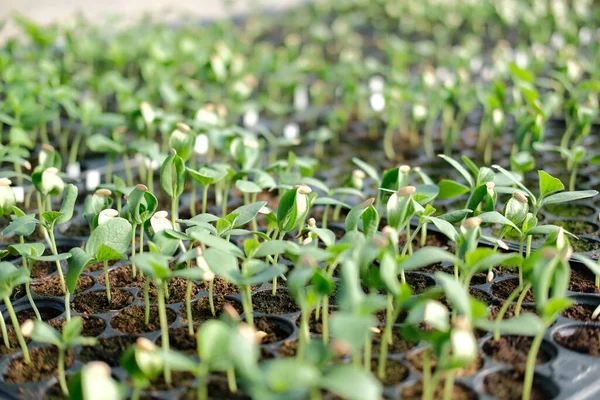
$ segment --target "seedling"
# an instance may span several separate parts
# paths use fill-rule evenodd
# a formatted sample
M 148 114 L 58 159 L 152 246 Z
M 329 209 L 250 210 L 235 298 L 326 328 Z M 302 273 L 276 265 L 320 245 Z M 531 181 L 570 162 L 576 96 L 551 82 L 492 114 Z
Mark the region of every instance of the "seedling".
M 30 358 L 26 343 L 19 329 L 19 322 L 15 313 L 14 309 L 10 300 L 10 296 L 14 288 L 31 280 L 28 271 L 23 268 L 18 268 L 9 262 L 0 262 L 0 294 L 5 304 L 15 331 L 19 344 L 23 352 L 23 358 L 26 364 L 30 364 Z M 5 347 L 10 348 L 7 330 L 5 325 L 4 316 L 0 314 L 0 326 L 4 340 Z

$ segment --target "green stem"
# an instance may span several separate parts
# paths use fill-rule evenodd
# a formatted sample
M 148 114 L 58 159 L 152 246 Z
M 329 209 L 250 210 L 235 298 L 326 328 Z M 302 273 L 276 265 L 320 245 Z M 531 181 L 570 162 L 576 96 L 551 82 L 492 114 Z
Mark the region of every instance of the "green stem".
M 235 371 L 233 367 L 229 367 L 231 368 L 228 368 L 226 373 L 227 375 L 228 386 L 231 393 L 236 393 L 237 391 L 237 386 L 235 374 Z
M 13 325 L 15 334 L 16 334 L 18 341 L 23 352 L 23 357 L 26 364 L 30 364 L 31 361 L 27 345 L 21 333 L 18 319 L 10 301 L 9 296 L 5 296 L 3 299 Z
M 112 303 L 109 275 L 108 265 L 108 261 L 106 259 L 103 266 L 105 278 L 106 294 L 109 305 L 110 304 Z
M 159 318 L 161 329 L 161 337 L 162 347 L 165 352 L 168 352 L 169 348 L 169 337 L 167 317 L 165 301 L 164 292 L 163 282 L 161 281 L 156 282 L 157 292 L 158 306 Z M 164 369 L 164 379 L 167 386 L 171 387 L 171 372 L 169 366 L 165 364 Z
M 500 309 L 497 315 L 495 320 L 498 325 L 502 320 L 506 312 L 516 296 L 521 292 L 522 288 L 521 285 L 514 290 L 510 294 L 506 299 Z M 500 333 L 499 330 L 494 330 L 494 341 L 498 341 L 500 337 Z
M 327 227 L 328 216 L 330 208 L 330 205 L 328 204 L 326 205 L 325 206 L 324 211 L 322 217 L 322 222 L 321 227 L 324 229 L 328 228 Z
M 520 313 L 521 307 L 525 297 L 530 289 L 531 285 L 529 282 L 523 289 L 515 307 L 515 317 L 518 317 Z
M 452 370 L 448 372 L 448 373 L 444 383 L 443 398 L 443 400 L 452 400 L 453 396 L 454 387 L 455 375 L 455 370 Z
M 179 217 L 178 209 L 179 205 L 179 198 L 178 196 L 174 196 L 172 200 L 171 207 L 171 218 L 173 226 L 175 230 L 179 230 L 179 224 L 176 222 Z
M 363 366 L 365 370 L 365 371 L 370 372 L 371 368 L 371 361 L 372 345 L 372 341 L 371 339 L 368 335 L 365 341 L 364 347 L 363 362 Z
M 130 163 L 129 158 L 127 154 L 124 154 L 123 159 L 124 166 L 125 170 L 125 178 L 127 186 L 133 186 L 133 176 Z
M 202 212 L 203 214 L 206 213 L 207 209 L 207 205 L 208 191 L 210 185 L 205 185 L 203 189 L 202 198 Z M 225 215 L 224 213 L 223 217 Z
M 149 291 L 149 287 L 150 281 L 148 278 L 144 284 L 144 291 L 145 313 L 145 324 L 147 325 L 149 324 L 150 314 L 150 310 Z
M 377 375 L 381 379 L 385 378 L 385 373 L 387 358 L 388 348 L 389 344 L 391 344 L 393 320 L 392 316 L 393 310 L 393 296 L 388 294 L 387 298 L 386 313 L 386 321 L 383 333 L 382 334 L 380 342 L 379 358 Z
M 66 314 L 66 321 L 70 321 L 71 319 L 70 300 L 70 291 L 69 293 L 68 287 L 64 297 L 64 303 Z M 36 315 L 38 319 L 38 320 L 42 320 L 38 313 L 36 311 Z
M 423 370 L 422 385 L 422 400 L 432 400 L 435 387 L 431 388 L 432 383 L 431 369 L 431 365 L 429 352 L 429 348 L 422 349 L 422 364 Z
M 253 315 L 252 304 L 250 286 L 244 284 L 242 294 L 242 303 L 246 321 L 250 326 L 254 327 Z
M 535 364 L 538 352 L 542 342 L 545 330 L 541 330 L 534 338 L 529 351 L 526 364 L 526 368 L 522 394 L 522 400 L 529 400 L 531 395 L 532 388 L 535 368 Z
M 569 190 L 571 191 L 575 191 L 575 187 L 577 174 L 577 166 L 576 164 L 572 166 L 569 183 Z
M 131 241 L 132 251 L 132 260 L 134 256 L 135 256 L 136 252 L 136 245 L 135 240 L 136 236 L 137 224 L 132 224 L 132 237 Z M 136 267 L 134 262 L 132 261 L 132 276 L 135 280 L 136 276 Z
M 56 266 L 60 280 L 61 288 L 63 293 L 65 293 L 66 289 L 65 280 L 60 262 L 59 260 L 56 260 Z M 53 226 L 51 229 L 47 229 L 50 239 L 52 247 L 52 251 L 54 255 L 58 255 L 53 229 Z
M 329 315 L 329 297 L 325 296 L 323 299 L 322 321 L 322 335 L 323 341 L 324 343 L 328 343 L 329 335 L 329 321 L 328 323 Z
M 32 308 L 33 309 L 37 319 L 41 321 L 42 319 L 38 309 L 33 299 L 30 288 L 30 283 L 29 281 L 25 283 L 25 288 L 27 297 L 30 304 Z M 31 273 L 31 269 L 29 268 L 29 264 L 27 261 L 27 257 L 23 257 L 23 268 L 25 268 L 28 270 L 29 274 Z M 21 243 L 23 244 L 24 240 L 23 236 L 20 236 Z
M 140 400 L 141 388 L 137 386 L 135 386 L 132 393 L 131 400 Z
M 58 376 L 59 384 L 64 395 L 68 395 L 69 393 L 66 380 L 65 371 L 65 350 L 59 347 L 58 352 Z
M 216 315 L 214 304 L 213 292 L 214 284 L 214 279 L 211 279 L 209 283 L 209 304 L 212 315 L 213 315 L 214 318 Z
M 208 400 L 207 374 L 204 370 L 203 372 L 199 374 L 198 378 L 197 393 L 197 400 Z
M 192 280 L 188 280 L 186 290 L 186 315 L 188 322 L 188 331 L 190 335 L 194 335 L 193 322 L 191 303 L 192 283 Z
M 10 343 L 6 325 L 3 314 L 0 311 L 0 328 L 2 333 L 4 344 L 7 349 L 10 349 Z

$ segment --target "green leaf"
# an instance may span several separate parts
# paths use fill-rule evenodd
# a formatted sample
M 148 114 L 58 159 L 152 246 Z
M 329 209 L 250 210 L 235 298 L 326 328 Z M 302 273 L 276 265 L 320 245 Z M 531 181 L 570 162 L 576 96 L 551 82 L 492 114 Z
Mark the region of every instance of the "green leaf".
M 258 193 L 262 192 L 263 189 L 255 183 L 251 181 L 243 180 L 237 180 L 235 183 L 235 187 L 243 193 Z
M 360 351 L 364 345 L 367 338 L 371 337 L 372 334 L 370 328 L 377 325 L 375 317 L 371 315 L 356 315 L 350 312 L 339 311 L 333 314 L 330 320 L 331 338 L 342 341 L 349 345 L 354 352 Z
M 42 217 L 45 222 L 50 226 L 52 226 L 62 217 L 62 213 L 58 211 L 47 211 L 42 213 Z
M 186 174 L 185 165 L 183 159 L 176 154 L 170 154 L 163 162 L 160 169 L 160 184 L 163 191 L 171 198 L 178 197 L 182 194 L 185 188 Z
M 119 254 L 124 254 L 126 253 L 130 243 L 132 235 L 132 225 L 126 220 L 123 218 L 117 217 L 111 219 L 100 225 L 93 230 L 86 245 L 86 252 L 92 256 L 97 257 L 100 251 L 101 246 L 104 245 L 112 249 Z
M 297 214 L 297 208 L 295 204 L 297 192 L 297 187 L 287 191 L 281 196 L 277 210 L 277 222 L 280 232 L 288 232 L 294 229 L 298 215 Z
M 237 213 L 238 215 L 233 226 L 235 228 L 245 225 L 250 222 L 256 217 L 259 212 L 259 210 L 263 208 L 267 204 L 266 200 L 250 204 L 239 207 L 232 211 L 232 214 Z
M 231 329 L 225 322 L 218 320 L 209 320 L 201 325 L 197 334 L 198 354 L 202 361 L 208 365 L 211 370 L 226 370 L 229 366 L 229 343 L 231 335 Z
M 101 244 L 95 256 L 96 261 L 100 262 L 113 260 L 117 260 L 125 258 L 123 254 L 104 244 Z
M 296 390 L 306 390 L 317 386 L 321 377 L 319 369 L 308 361 L 297 358 L 283 358 L 271 361 L 266 364 L 265 375 L 266 380 L 270 388 L 274 391 L 280 393 L 284 393 Z
M 36 342 L 47 344 L 54 345 L 60 348 L 64 348 L 62 337 L 60 333 L 56 329 L 52 327 L 48 324 L 44 322 L 39 320 L 34 320 L 34 329 L 31 335 L 31 339 Z
M 367 163 L 359 159 L 360 158 L 352 157 L 352 162 L 358 166 L 360 168 L 372 179 L 376 182 L 378 183 L 380 182 L 380 178 L 378 173 L 376 169 Z
M 63 334 L 62 334 L 64 342 L 67 344 L 80 336 L 83 326 L 82 320 L 80 316 L 75 316 L 72 318 L 63 325 Z
M 589 258 L 581 254 L 574 253 L 572 257 L 579 262 L 580 262 L 592 272 L 595 276 L 599 276 L 600 278 L 600 264 L 599 262 L 595 262 Z
M 517 317 L 497 321 L 495 320 L 490 321 L 490 320 L 483 318 L 475 320 L 474 324 L 477 328 L 491 332 L 497 331 L 503 334 L 525 336 L 534 336 L 546 329 L 541 319 L 535 314 L 525 312 L 527 313 L 522 313 Z
M 231 254 L 239 258 L 244 258 L 244 254 L 242 250 L 234 244 L 226 240 L 210 234 L 207 232 L 202 232 L 192 231 L 188 232 L 195 240 L 209 247 L 214 248 L 223 252 Z
M 321 379 L 320 384 L 323 388 L 347 400 L 376 400 L 381 398 L 382 392 L 382 388 L 381 384 L 374 376 L 358 366 L 350 365 L 336 365 L 329 370 Z
M 457 197 L 464 194 L 469 193 L 470 188 L 457 182 L 450 180 L 446 179 L 442 179 L 438 185 L 439 189 L 439 193 L 438 198 L 440 200 L 452 198 Z
M 545 196 L 559 191 L 564 190 L 564 186 L 562 182 L 558 179 L 554 177 L 542 170 L 538 170 L 539 181 L 540 197 L 545 197 Z
M 336 240 L 335 233 L 332 231 L 328 229 L 313 227 L 308 227 L 307 230 L 317 235 L 318 238 L 322 241 L 324 245 L 328 247 L 334 245 Z
M 67 287 L 70 293 L 75 293 L 78 278 L 85 268 L 93 262 L 93 257 L 87 253 L 82 249 L 77 247 L 70 250 L 71 257 L 68 261 L 68 267 L 66 277 L 66 281 Z
M 278 254 L 282 254 L 286 252 L 290 252 L 300 247 L 294 242 L 283 240 L 272 240 L 265 242 L 261 243 L 254 253 L 252 257 L 259 258 L 269 256 L 273 256 Z
M 424 220 L 431 222 L 447 237 L 451 240 L 455 242 L 459 239 L 459 235 L 455 227 L 449 222 L 443 219 L 435 217 L 429 216 Z
M 543 205 L 564 203 L 592 197 L 596 196 L 599 192 L 595 190 L 582 190 L 584 191 L 561 192 L 544 198 L 541 203 Z
M 471 188 L 475 186 L 475 182 L 470 174 L 460 163 L 453 159 L 445 155 L 440 155 L 438 156 L 446 161 L 456 169 L 463 177 Z
M 533 200 L 537 199 L 536 198 L 530 190 L 522 184 L 521 180 L 518 178 L 512 173 L 508 171 L 502 167 L 498 165 L 493 165 L 492 167 L 498 170 L 507 178 L 512 182 L 517 185 L 520 189 L 524 191 L 527 196 Z M 500 192 L 500 188 L 496 188 L 496 192 Z M 515 191 L 511 190 L 511 193 Z
M 192 178 L 200 183 L 204 186 L 215 183 L 223 179 L 227 175 L 226 171 L 214 169 L 207 167 L 202 167 L 197 172 L 187 167 L 187 171 Z
M 557 298 L 552 298 L 548 300 L 543 310 L 543 319 L 547 325 L 551 324 L 557 317 L 562 312 L 570 307 L 574 304 L 574 300 L 570 298 L 564 297 Z
M 471 305 L 469 295 L 467 291 L 459 282 L 455 277 L 441 272 L 436 272 L 435 277 L 442 285 L 447 298 L 454 308 L 458 313 L 466 316 L 471 320 Z
M 398 266 L 399 270 L 403 270 L 408 271 L 434 264 L 444 262 L 444 261 L 454 263 L 458 261 L 453 254 L 436 247 L 424 247 L 413 253 L 414 254 Z
M 490 212 L 486 212 L 478 215 L 479 218 L 485 223 L 500 224 L 504 226 L 509 226 L 516 230 L 517 232 L 521 233 L 521 230 L 512 222 L 495 210 Z
M 72 184 L 68 184 L 65 189 L 63 196 L 63 201 L 60 210 L 61 215 L 56 219 L 55 224 L 59 225 L 64 223 L 70 221 L 73 215 L 74 208 L 77 198 L 78 194 L 78 190 L 76 186 Z
M 123 153 L 125 149 L 121 144 L 103 135 L 99 134 L 94 134 L 87 137 L 86 142 L 87 147 L 93 152 L 100 153 L 111 153 L 116 154 Z
M 13 255 L 20 255 L 24 257 L 38 256 L 43 255 L 45 248 L 45 243 L 24 243 L 22 244 L 18 244 L 10 245 L 8 248 L 9 253 Z
M 67 260 L 71 257 L 71 253 L 63 253 L 55 255 L 39 256 L 30 256 L 31 260 L 42 261 L 51 262 Z
M 380 275 L 382 282 L 386 285 L 387 291 L 395 296 L 400 293 L 400 283 L 398 279 L 398 272 L 396 266 L 396 261 L 394 257 L 386 251 L 380 263 Z

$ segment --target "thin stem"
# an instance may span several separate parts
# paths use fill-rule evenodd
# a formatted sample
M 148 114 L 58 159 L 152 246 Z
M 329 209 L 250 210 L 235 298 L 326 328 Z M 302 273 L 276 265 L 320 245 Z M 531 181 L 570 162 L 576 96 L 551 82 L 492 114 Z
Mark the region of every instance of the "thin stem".
M 452 400 L 453 396 L 454 387 L 455 375 L 455 370 L 452 370 L 448 372 L 448 373 L 444 383 L 443 398 L 443 400 Z
M 237 386 L 235 374 L 235 371 L 233 367 L 229 368 L 228 368 L 226 373 L 227 375 L 227 380 L 229 389 L 231 393 L 236 393 L 237 391 Z
M 386 313 L 386 321 L 383 333 L 382 334 L 380 342 L 379 358 L 377 375 L 382 380 L 385 376 L 386 363 L 387 359 L 388 347 L 391 342 L 392 325 L 393 325 L 392 319 L 393 305 L 393 296 L 388 294 L 387 298 Z
M 161 281 L 156 282 L 157 292 L 158 306 L 159 318 L 161 329 L 161 337 L 162 347 L 165 352 L 168 352 L 169 348 L 169 338 L 167 318 L 166 307 L 165 302 L 163 282 Z M 171 372 L 169 366 L 165 364 L 164 369 L 164 379 L 167 386 L 171 386 Z
M 137 224 L 132 224 L 132 237 L 131 241 L 132 251 L 132 260 L 134 256 L 135 256 L 136 252 L 136 245 L 135 240 L 136 236 Z M 132 276 L 135 280 L 136 276 L 136 267 L 134 262 L 132 261 Z
M 324 343 L 328 343 L 329 335 L 329 321 L 328 323 L 329 315 L 329 297 L 325 296 L 323 299 L 322 323 L 322 335 L 323 341 Z
M 422 383 L 422 400 L 431 400 L 433 396 L 433 391 L 435 390 L 435 386 L 432 391 L 431 384 L 432 384 L 431 367 L 431 363 L 429 353 L 429 348 L 422 349 L 422 368 L 423 372 Z
M 59 260 L 56 260 L 56 266 L 60 280 L 61 287 L 62 293 L 65 293 L 66 289 L 65 280 L 60 262 Z M 56 255 L 58 254 L 53 230 L 52 228 L 47 230 L 50 238 L 52 249 L 53 254 Z
M 131 400 L 140 400 L 141 388 L 137 386 L 135 386 L 132 393 Z
M 41 321 L 41 316 L 37 307 L 33 299 L 30 288 L 30 283 L 29 281 L 25 283 L 25 288 L 27 297 L 30 304 L 32 308 L 33 309 L 37 319 Z M 29 268 L 29 264 L 27 261 L 27 257 L 23 257 L 23 268 L 25 268 L 28 270 L 29 274 L 31 273 L 31 269 Z M 20 240 L 23 245 L 24 240 L 23 236 L 20 236 Z
M 23 357 L 26 364 L 30 364 L 31 361 L 27 345 L 21 333 L 18 319 L 10 301 L 9 296 L 5 296 L 3 299 L 13 325 L 15 334 L 16 334 L 19 344 L 23 352 Z
M 150 281 L 148 278 L 144 284 L 144 290 L 143 288 L 145 307 L 145 324 L 147 325 L 149 324 L 150 314 L 149 288 L 150 282 Z
M 64 297 L 64 303 L 66 314 L 66 321 L 70 321 L 71 319 L 70 300 L 70 293 L 68 289 L 68 287 Z M 37 318 L 41 321 L 41 317 L 36 313 Z
M 202 212 L 203 214 L 206 213 L 207 207 L 208 190 L 210 185 L 206 185 L 203 187 L 202 200 Z M 223 216 L 225 215 L 224 213 Z
M 216 315 L 214 304 L 213 292 L 214 284 L 214 279 L 211 279 L 209 283 L 209 304 L 212 315 L 213 315 L 214 318 Z
M 190 335 L 194 335 L 193 321 L 192 314 L 191 301 L 192 285 L 192 281 L 188 279 L 186 290 L 186 315 L 188 322 L 188 331 Z
M 506 299 L 500 309 L 497 315 L 495 320 L 497 324 L 502 320 L 505 314 L 509 307 L 513 302 L 514 298 L 521 292 L 522 288 L 521 285 L 514 290 L 510 294 Z M 498 341 L 500 337 L 500 333 L 499 330 L 494 330 L 494 341 Z
M 68 395 L 69 393 L 66 380 L 65 371 L 65 350 L 59 347 L 58 352 L 58 376 L 59 384 L 64 395 Z
M 523 289 L 515 307 L 515 317 L 518 317 L 520 313 L 522 303 L 529 290 L 531 286 L 531 285 L 529 282 Z
M 526 368 L 522 394 L 522 400 L 528 400 L 530 399 L 533 382 L 535 366 L 537 355 L 545 333 L 545 330 L 541 330 L 534 338 L 529 351 L 526 364 Z
M 106 294 L 108 301 L 109 304 L 112 304 L 111 292 L 109 276 L 108 263 L 107 259 L 103 262 L 103 266 L 105 278 Z
M 7 349 L 10 349 L 10 343 L 6 325 L 3 314 L 0 311 L 0 328 L 2 333 L 4 344 Z

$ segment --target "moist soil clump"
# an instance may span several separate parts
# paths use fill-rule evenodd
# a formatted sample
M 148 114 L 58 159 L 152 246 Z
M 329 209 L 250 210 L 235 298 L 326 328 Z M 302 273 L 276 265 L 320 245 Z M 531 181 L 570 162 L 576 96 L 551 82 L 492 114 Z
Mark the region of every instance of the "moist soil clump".
M 38 305 L 38 310 L 43 321 L 48 322 L 48 321 L 57 317 L 63 313 L 63 310 L 51 307 L 39 307 Z M 16 313 L 20 325 L 27 320 L 30 319 L 34 320 L 37 319 L 35 312 L 32 308 L 27 308 L 23 310 Z M 10 318 L 6 318 L 6 325 L 12 325 L 12 321 Z
M 111 326 L 115 329 L 123 333 L 138 334 L 160 330 L 160 323 L 158 311 L 158 307 L 154 306 L 150 307 L 149 324 L 145 324 L 145 306 L 133 306 L 129 308 L 121 311 L 111 319 Z M 167 323 L 170 324 L 174 322 L 176 318 L 176 314 L 174 311 L 167 308 L 166 312 L 167 316 Z
M 485 342 L 482 348 L 484 352 L 495 360 L 502 363 L 508 364 L 514 367 L 515 371 L 521 373 L 525 373 L 527 359 L 533 339 L 530 337 L 509 335 L 511 336 L 501 336 L 498 341 L 491 339 Z M 540 365 L 546 363 L 551 359 L 551 355 L 544 351 L 542 346 L 536 357 L 536 365 Z
M 25 364 L 24 360 L 22 356 L 16 358 L 11 361 L 4 376 L 6 382 L 14 384 L 21 384 L 29 382 L 38 382 L 49 378 L 58 374 L 57 370 L 58 362 L 58 349 L 54 346 L 47 346 L 49 347 L 35 348 L 30 350 L 31 364 Z M 75 357 L 73 351 L 68 351 L 65 357 L 65 367 L 68 368 L 73 364 Z
M 7 348 L 4 343 L 4 338 L 0 333 L 0 356 L 5 356 L 13 353 L 20 350 L 20 346 L 17 337 L 15 333 L 14 328 L 10 327 L 7 327 L 8 340 L 11 348 Z M 31 339 L 28 338 L 24 338 L 28 344 Z
M 588 270 L 581 270 L 577 268 L 572 268 L 568 289 L 575 292 L 584 293 L 600 293 L 600 287 L 595 287 L 595 276 Z
M 136 342 L 137 337 L 130 335 L 123 335 L 121 336 L 111 336 L 113 337 L 99 339 L 98 344 L 94 346 L 83 347 L 79 355 L 80 360 L 85 363 L 92 361 L 102 361 L 112 367 L 119 366 L 120 358 L 127 349 Z
M 217 318 L 223 311 L 226 304 L 228 304 L 234 307 L 238 313 L 242 313 L 244 308 L 236 301 L 227 299 L 222 295 L 215 295 L 213 299 L 216 317 L 212 315 L 208 297 L 203 297 L 191 303 L 192 315 L 193 321 L 201 323 L 213 318 Z M 187 321 L 187 310 L 184 304 L 179 311 L 180 315 Z
M 32 291 L 42 296 L 58 297 L 64 295 L 62 289 L 59 275 L 55 275 L 47 278 L 43 278 L 34 282 L 30 286 Z M 90 276 L 82 275 L 78 278 L 75 293 L 77 294 L 89 289 L 93 286 L 93 280 Z
M 197 343 L 195 334 L 191 335 L 189 334 L 187 325 L 186 327 L 181 327 L 169 329 L 169 342 L 170 348 L 183 352 L 190 355 L 197 355 Z M 162 336 L 157 339 L 156 345 L 161 347 L 162 343 Z
M 109 280 L 111 288 L 122 288 L 135 287 L 142 288 L 144 285 L 146 279 L 140 275 L 139 271 L 137 271 L 135 278 L 133 276 L 131 266 L 122 266 L 109 271 Z M 101 274 L 97 279 L 98 283 L 105 286 L 105 275 Z
M 521 398 L 523 387 L 523 375 L 514 371 L 501 371 L 487 374 L 484 379 L 484 391 L 488 394 L 492 395 L 496 398 L 502 400 L 516 400 Z M 536 383 L 534 377 L 534 382 L 531 393 L 530 400 L 547 400 L 553 398 L 552 394 Z
M 48 261 L 34 261 L 31 270 L 30 276 L 34 279 L 39 279 L 44 277 L 56 271 L 56 263 Z
M 515 289 L 519 286 L 519 282 L 517 278 L 509 279 L 494 283 L 492 286 L 492 294 L 502 301 L 506 300 Z M 534 302 L 534 298 L 533 293 L 531 289 L 529 289 L 523 301 L 526 302 Z M 517 301 L 518 296 L 515 300 Z
M 286 289 L 278 289 L 275 296 L 273 296 L 271 290 L 262 291 L 257 293 L 252 296 L 252 300 L 254 311 L 272 315 L 277 314 L 288 314 L 300 311 L 300 310 L 296 303 L 288 293 Z
M 254 323 L 257 330 L 265 332 L 267 335 L 262 339 L 261 344 L 269 344 L 277 342 L 283 340 L 287 338 L 291 335 L 291 331 L 284 328 L 283 324 L 279 320 L 271 319 L 267 317 L 259 317 L 254 319 Z
M 179 277 L 174 279 L 169 280 L 168 287 L 168 299 L 165 301 L 169 304 L 173 304 L 181 302 L 184 302 L 186 298 L 187 282 L 185 279 Z M 154 284 L 151 284 L 148 291 L 149 295 L 149 299 L 151 303 L 157 303 L 157 290 Z M 194 297 L 200 290 L 196 284 L 192 282 L 191 297 Z M 144 294 L 143 289 L 138 292 L 138 297 L 140 300 L 144 300 Z
M 597 319 L 592 319 L 592 315 L 596 308 L 596 306 L 588 304 L 576 304 L 561 313 L 562 316 L 568 318 L 572 320 L 576 320 L 588 322 L 597 322 Z
M 416 273 L 405 273 L 406 282 L 413 290 L 413 294 L 418 294 L 423 293 L 427 289 L 435 285 L 435 281 L 432 278 L 422 274 Z
M 126 291 L 117 288 L 113 289 L 111 287 L 111 302 L 109 303 L 106 295 L 106 291 L 103 290 L 90 292 L 79 295 L 74 298 L 73 305 L 73 309 L 84 314 L 99 314 L 108 312 L 112 310 L 118 310 L 127 306 L 133 302 L 133 295 Z
M 406 379 L 410 374 L 409 368 L 400 361 L 388 359 L 386 363 L 385 370 L 385 375 L 383 379 L 379 379 L 384 386 L 391 386 L 399 384 L 406 380 Z M 379 362 L 378 359 L 371 359 L 371 371 L 377 371 Z
M 563 335 L 560 331 L 554 335 L 554 339 L 561 345 L 573 351 L 580 353 L 598 357 L 600 354 L 600 327 L 582 327 Z
M 105 330 L 106 324 L 104 320 L 84 315 L 85 316 L 81 316 L 82 320 L 82 331 L 81 335 L 87 337 L 95 337 L 101 334 Z M 66 321 L 61 319 L 62 320 L 57 320 L 49 321 L 48 323 L 57 330 L 62 333 L 62 329 Z
M 239 294 L 239 290 L 238 286 L 232 283 L 226 281 L 222 278 L 217 276 L 213 281 L 213 294 L 216 295 L 220 294 L 224 295 L 233 294 Z M 202 290 L 209 292 L 209 282 L 203 281 L 199 285 Z M 259 286 L 252 286 L 250 290 L 256 290 Z
M 399 399 L 408 400 L 418 400 L 422 399 L 423 393 L 423 385 L 421 380 L 416 383 L 402 388 L 401 390 Z M 456 383 L 454 384 L 451 400 L 477 400 L 478 396 L 475 392 L 460 384 Z M 441 382 L 436 388 L 433 395 L 433 399 L 442 399 L 444 390 L 444 382 Z

